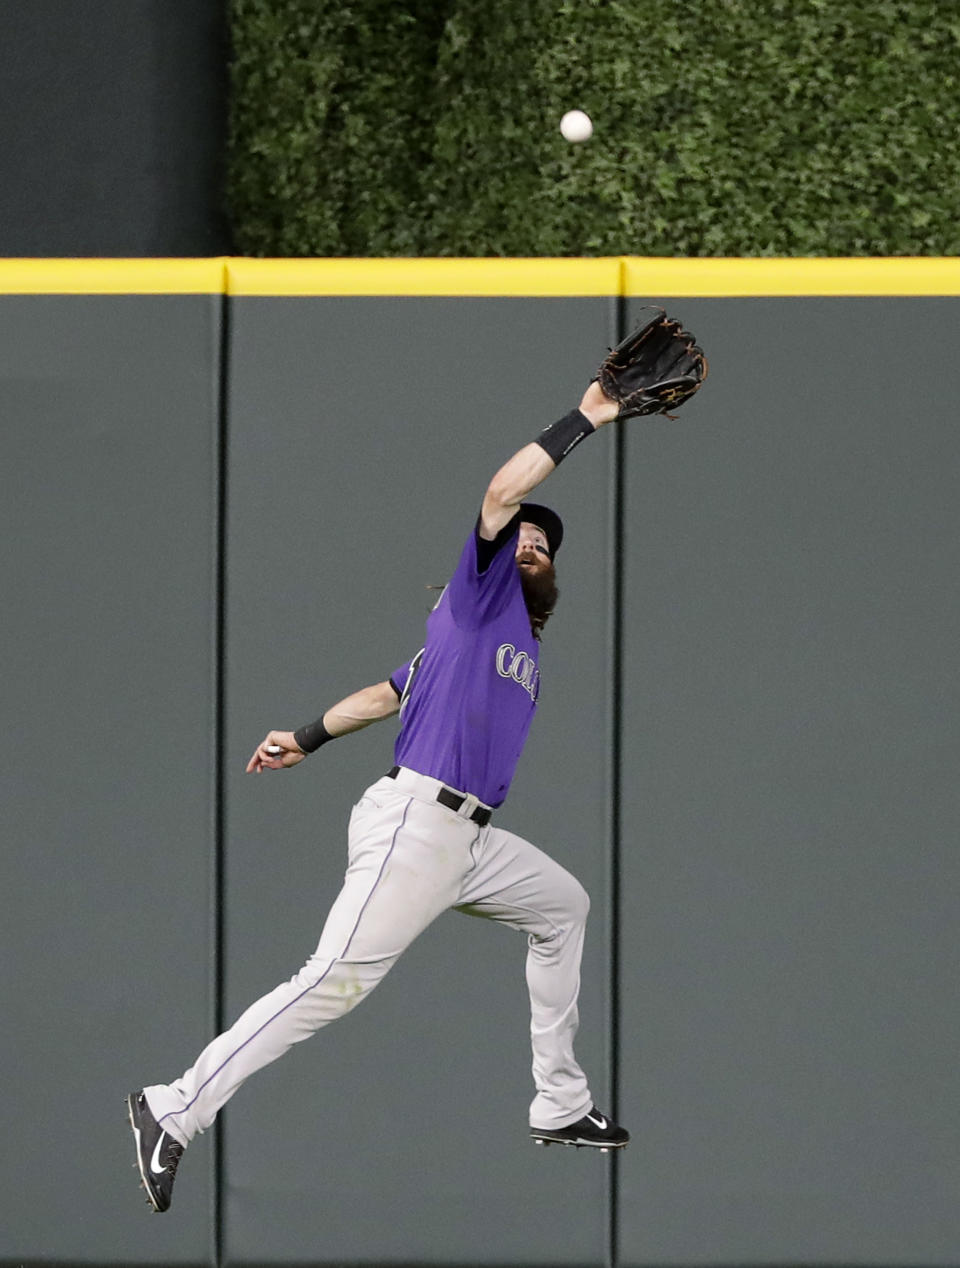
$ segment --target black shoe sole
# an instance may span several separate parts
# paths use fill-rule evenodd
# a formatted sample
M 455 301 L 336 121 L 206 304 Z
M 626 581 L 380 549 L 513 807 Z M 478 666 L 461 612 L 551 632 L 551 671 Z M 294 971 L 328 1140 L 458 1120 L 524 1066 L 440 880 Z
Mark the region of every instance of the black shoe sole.
M 596 1149 L 602 1153 L 625 1148 L 630 1141 L 613 1142 L 615 1141 L 591 1140 L 581 1137 L 571 1139 L 560 1134 L 552 1134 L 548 1132 L 531 1132 L 531 1138 L 535 1144 L 546 1147 L 553 1144 L 573 1147 L 578 1149 L 586 1147 Z

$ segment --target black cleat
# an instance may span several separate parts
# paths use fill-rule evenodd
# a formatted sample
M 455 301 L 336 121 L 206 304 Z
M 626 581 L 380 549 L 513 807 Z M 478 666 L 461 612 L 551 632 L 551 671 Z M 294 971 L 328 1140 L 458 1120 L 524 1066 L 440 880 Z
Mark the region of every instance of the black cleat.
M 588 1113 L 578 1121 L 566 1127 L 558 1129 L 547 1129 L 531 1128 L 530 1134 L 535 1143 L 545 1146 L 555 1143 L 577 1147 L 590 1147 L 597 1148 L 604 1152 L 625 1147 L 630 1139 L 628 1132 L 614 1123 L 593 1106 Z
M 129 1094 L 127 1101 L 130 1124 L 135 1138 L 137 1151 L 137 1164 L 148 1201 L 155 1212 L 165 1212 L 170 1206 L 174 1178 L 184 1147 L 157 1123 L 148 1106 L 144 1095 L 141 1091 Z

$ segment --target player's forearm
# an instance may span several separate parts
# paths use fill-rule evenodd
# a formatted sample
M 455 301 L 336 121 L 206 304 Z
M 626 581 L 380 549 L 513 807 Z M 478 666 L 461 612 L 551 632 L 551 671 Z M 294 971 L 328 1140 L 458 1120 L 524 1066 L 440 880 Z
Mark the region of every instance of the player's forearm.
M 616 416 L 618 405 L 603 394 L 598 383 L 590 383 L 578 407 L 556 423 L 542 431 L 534 441 L 517 451 L 496 474 L 487 489 L 481 515 L 483 531 L 491 536 L 509 520 L 529 494 L 551 474 L 565 457 L 584 439 Z
M 529 443 L 517 452 L 496 474 L 490 482 L 485 501 L 512 513 L 524 500 L 555 468 L 556 464 L 537 443 Z
M 611 402 L 600 393 L 588 389 L 579 407 L 551 426 L 544 429 L 535 440 L 518 451 L 495 475 L 488 489 L 488 498 L 502 507 L 515 510 L 537 486 L 545 480 L 574 447 L 600 427 L 612 419 Z
M 386 681 L 363 688 L 330 707 L 317 721 L 299 729 L 294 734 L 297 742 L 304 752 L 311 752 L 327 741 L 356 731 L 396 713 L 399 708 L 399 700 L 390 682 Z
M 349 733 L 395 714 L 399 708 L 399 699 L 388 680 L 362 689 L 330 707 L 324 715 L 324 724 L 329 733 L 335 737 Z

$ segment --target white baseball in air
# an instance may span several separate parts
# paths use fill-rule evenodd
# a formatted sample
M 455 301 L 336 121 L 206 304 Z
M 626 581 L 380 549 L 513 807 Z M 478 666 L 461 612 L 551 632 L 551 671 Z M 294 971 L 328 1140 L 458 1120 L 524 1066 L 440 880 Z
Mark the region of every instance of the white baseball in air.
M 582 142 L 587 140 L 591 137 L 593 130 L 593 125 L 589 116 L 583 110 L 572 110 L 565 113 L 560 122 L 560 130 L 564 138 L 570 142 Z

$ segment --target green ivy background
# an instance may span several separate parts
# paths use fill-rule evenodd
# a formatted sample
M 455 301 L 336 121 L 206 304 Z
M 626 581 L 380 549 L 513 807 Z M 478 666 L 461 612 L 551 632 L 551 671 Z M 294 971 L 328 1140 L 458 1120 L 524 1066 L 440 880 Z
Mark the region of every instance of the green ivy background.
M 324 0 L 232 0 L 231 120 L 228 163 L 228 208 L 237 249 L 248 256 L 577 256 L 632 254 L 670 256 L 957 255 L 960 243 L 960 9 L 941 0 L 702 0 L 569 0 L 563 4 L 544 0 L 367 0 L 335 5 Z M 559 116 L 575 106 L 590 113 L 596 129 L 590 142 L 571 146 L 558 133 Z

